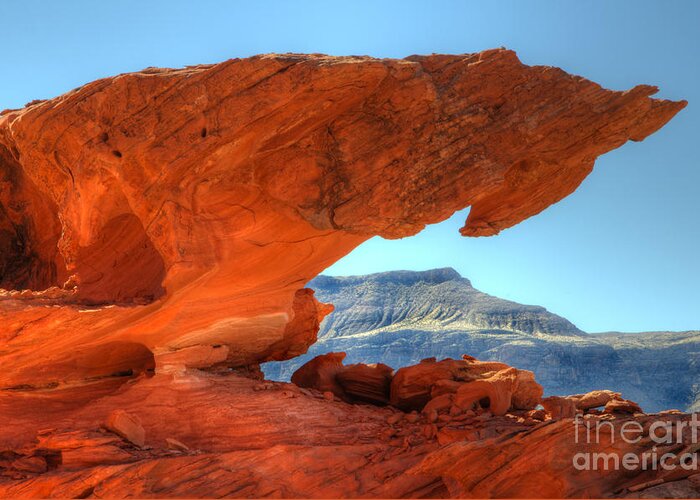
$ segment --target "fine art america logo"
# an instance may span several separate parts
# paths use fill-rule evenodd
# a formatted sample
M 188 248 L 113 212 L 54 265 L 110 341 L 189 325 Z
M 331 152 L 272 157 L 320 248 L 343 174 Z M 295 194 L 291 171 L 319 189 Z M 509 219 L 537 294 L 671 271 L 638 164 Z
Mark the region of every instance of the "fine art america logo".
M 648 421 L 644 424 L 633 420 L 621 422 L 610 420 L 587 419 L 578 414 L 574 420 L 575 434 L 575 443 L 584 449 L 592 448 L 598 451 L 580 451 L 573 456 L 573 466 L 580 471 L 590 471 L 627 470 L 631 471 L 648 470 L 660 470 L 669 471 L 679 468 L 690 471 L 699 470 L 698 447 L 700 429 L 700 418 L 694 412 L 690 419 L 664 420 Z M 639 448 L 639 451 L 628 451 L 633 448 Z

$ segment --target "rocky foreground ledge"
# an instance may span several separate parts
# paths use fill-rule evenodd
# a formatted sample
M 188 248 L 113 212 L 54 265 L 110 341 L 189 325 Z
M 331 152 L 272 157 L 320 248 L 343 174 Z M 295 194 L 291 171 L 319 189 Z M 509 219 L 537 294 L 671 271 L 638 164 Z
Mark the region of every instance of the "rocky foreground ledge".
M 28 496 L 399 496 L 460 495 L 479 488 L 463 486 L 447 472 L 409 475 L 422 452 L 414 450 L 388 462 L 378 458 L 391 449 L 376 439 L 386 428 L 387 409 L 320 400 L 292 386 L 251 381 L 261 362 L 297 357 L 315 341 L 319 323 L 332 307 L 318 302 L 305 283 L 370 237 L 405 238 L 469 205 L 470 215 L 461 233 L 466 236 L 493 235 L 537 213 L 571 193 L 592 170 L 596 157 L 631 140 L 638 142 L 661 127 L 687 104 L 649 98 L 657 89 L 644 85 L 617 93 L 552 67 L 524 66 L 510 50 L 490 50 L 478 54 L 417 56 L 399 60 L 295 54 L 262 56 L 176 70 L 152 69 L 96 81 L 49 101 L 33 101 L 24 108 L 0 113 L 0 445 L 3 471 L 0 494 Z M 141 421 L 145 442 L 119 441 L 98 429 Z M 509 477 L 490 491 L 524 495 L 541 487 Z M 540 449 L 551 440 L 533 430 Z M 592 484 L 579 494 L 599 494 Z
M 34 425 L 43 427 L 24 446 L 0 451 L 0 497 L 305 497 L 326 498 L 367 497 L 654 497 L 677 496 L 695 498 L 700 491 L 697 434 L 700 421 L 678 411 L 646 416 L 637 405 L 610 391 L 541 399 L 542 390 L 531 374 L 496 362 L 481 362 L 467 356 L 462 360 L 429 360 L 395 372 L 380 365 L 341 365 L 342 353 L 332 353 L 308 363 L 294 377 L 305 386 L 267 381 L 222 370 L 216 373 L 193 370 L 139 377 L 108 396 L 88 401 L 66 412 L 67 396 L 79 397 L 80 391 L 26 394 L 12 402 L 18 415 L 29 415 Z M 648 470 L 624 466 L 632 455 L 648 462 Z M 15 431 L 20 434 L 23 426 L 15 422 Z M 666 470 L 658 463 L 666 455 Z

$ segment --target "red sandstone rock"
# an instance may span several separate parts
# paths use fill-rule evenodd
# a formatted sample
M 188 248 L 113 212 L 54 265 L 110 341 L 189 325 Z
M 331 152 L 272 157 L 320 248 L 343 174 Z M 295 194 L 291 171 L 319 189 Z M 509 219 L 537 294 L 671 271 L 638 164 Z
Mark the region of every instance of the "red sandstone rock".
M 333 394 L 348 402 L 365 402 L 384 406 L 389 400 L 389 389 L 394 369 L 384 364 L 374 364 L 370 365 L 358 364 L 344 366 L 342 360 L 346 357 L 346 353 L 328 353 L 324 355 L 317 356 L 300 367 L 292 376 L 291 381 L 299 386 Z
M 134 462 L 136 458 L 131 453 L 116 445 L 103 445 L 99 446 L 81 446 L 74 448 L 61 451 L 61 463 L 60 468 L 62 471 L 67 470 L 84 470 L 93 467 L 102 467 L 116 464 Z
M 322 392 L 329 392 L 336 395 L 342 399 L 349 399 L 336 379 L 336 375 L 344 368 L 343 363 L 346 353 L 329 353 L 317 356 L 303 365 L 295 371 L 291 378 L 292 382 L 300 387 L 315 389 Z
M 665 410 L 658 412 L 658 415 L 684 415 L 687 413 L 677 409 L 668 409 L 670 410 Z
M 504 415 L 510 407 L 513 381 L 508 379 L 496 381 L 478 380 L 466 383 L 459 389 L 455 395 L 455 405 L 464 410 L 473 409 L 475 405 L 480 405 L 488 408 L 496 415 Z
M 551 397 L 544 398 L 541 403 L 545 410 L 550 414 L 553 419 L 572 418 L 576 415 L 576 402 L 570 398 L 557 396 L 549 396 Z
M 537 384 L 532 373 L 512 368 L 502 363 L 494 362 L 482 362 L 470 357 L 468 359 L 456 360 L 448 359 L 437 362 L 424 362 L 398 370 L 391 384 L 391 404 L 403 409 L 437 409 L 450 406 L 445 403 L 452 400 L 450 396 L 454 393 L 454 400 L 456 407 L 462 410 L 470 409 L 482 400 L 495 414 L 502 415 L 509 409 L 534 409 L 540 401 L 543 391 L 541 386 Z M 432 406 L 429 402 L 436 401 Z
M 471 55 L 413 57 L 403 60 L 295 55 L 270 55 L 178 70 L 149 70 L 96 81 L 59 97 L 0 115 L 0 249 L 1 289 L 53 290 L 50 295 L 0 296 L 3 348 L 0 387 L 61 383 L 65 376 L 86 377 L 73 362 L 74 346 L 81 346 L 92 365 L 100 366 L 104 344 L 137 343 L 156 353 L 201 345 L 228 347 L 228 365 L 241 366 L 297 356 L 314 341 L 319 321 L 328 311 L 301 285 L 374 234 L 392 238 L 409 236 L 465 207 L 472 206 L 464 235 L 491 235 L 537 213 L 571 193 L 591 170 L 596 157 L 631 140 L 641 140 L 667 121 L 686 104 L 648 98 L 657 89 L 643 85 L 626 92 L 612 92 L 551 67 L 525 67 L 510 50 L 493 50 Z M 61 342 L 42 342 L 48 328 Z M 134 362 L 127 356 L 121 361 L 126 368 Z M 86 310 L 74 304 L 99 305 Z
M 53 430 L 38 436 L 36 445 L 37 451 L 49 451 L 49 458 L 54 464 L 54 468 L 59 467 L 63 470 L 78 470 L 98 466 L 131 462 L 138 458 L 122 446 L 126 444 L 122 436 L 109 433 L 99 433 L 93 430 L 80 429 L 71 431 L 59 431 Z M 128 431 L 129 425 L 117 421 L 117 425 Z
M 453 403 L 454 398 L 453 394 L 444 394 L 433 397 L 423 408 L 422 411 L 426 415 L 433 411 L 438 412 L 449 411 Z
M 424 362 L 397 370 L 391 384 L 391 404 L 404 410 L 417 409 L 422 409 L 431 398 L 431 391 L 434 384 L 441 380 L 453 381 L 460 376 L 459 372 L 466 368 L 466 361 L 448 359 L 437 362 Z
M 419 415 L 413 412 L 406 415 L 405 420 L 410 423 L 416 423 L 419 419 Z
M 226 361 L 229 355 L 229 350 L 227 346 L 213 345 L 197 345 L 176 350 L 172 352 L 168 351 L 157 353 L 155 357 L 156 369 L 163 371 L 167 371 L 176 367 L 207 368 Z
M 387 418 L 387 423 L 391 425 L 395 424 L 401 421 L 403 417 L 404 416 L 400 413 L 394 413 Z
M 319 303 L 303 284 L 371 236 L 406 237 L 470 205 L 463 236 L 491 235 L 528 218 L 573 192 L 592 169 L 596 157 L 631 140 L 641 140 L 665 124 L 686 103 L 649 99 L 656 89 L 647 85 L 616 93 L 552 67 L 525 67 L 510 50 L 491 50 L 479 54 L 416 56 L 404 60 L 294 55 L 269 55 L 177 70 L 151 69 L 96 81 L 57 98 L 0 113 L 0 289 L 0 389 L 0 442 L 17 460 L 33 445 L 38 430 L 59 425 L 70 432 L 39 437 L 54 446 L 47 472 L 35 475 L 2 466 L 0 497 L 136 497 L 159 496 L 401 497 L 569 495 L 603 496 L 632 481 L 614 474 L 575 483 L 569 460 L 553 461 L 549 450 L 567 450 L 571 429 L 549 426 L 499 442 L 454 443 L 445 449 L 421 436 L 397 435 L 397 447 L 382 440 L 388 410 L 323 401 L 282 384 L 256 391 L 258 383 L 234 374 L 205 372 L 222 366 L 245 370 L 265 361 L 286 359 L 306 352 L 330 306 Z M 93 433 L 117 409 L 139 417 L 150 441 L 161 447 L 169 437 L 203 451 L 196 456 L 173 457 L 171 449 L 139 450 L 110 435 L 103 444 Z M 407 407 L 425 405 L 439 380 L 466 382 L 487 378 L 503 369 L 467 360 L 448 376 L 401 382 L 396 400 Z M 485 413 L 478 439 L 499 434 Z M 129 423 L 125 437 L 141 443 L 139 427 Z
M 347 396 L 353 401 L 358 401 L 381 405 L 389 404 L 390 385 L 393 375 L 393 369 L 387 365 L 379 363 L 380 364 L 356 364 L 345 366 L 336 376 L 336 380 Z
M 48 468 L 46 461 L 43 457 L 37 456 L 32 456 L 15 459 L 12 463 L 11 467 L 19 471 L 24 472 L 28 472 L 38 474 L 46 472 Z
M 433 398 L 445 394 L 454 394 L 459 388 L 463 384 L 460 382 L 455 380 L 443 379 L 439 379 L 433 384 L 429 395 Z
M 511 408 L 518 410 L 532 410 L 540 403 L 543 395 L 543 389 L 541 385 L 536 382 L 533 372 L 526 370 L 516 370 L 515 376 L 516 376 L 511 402 Z
M 467 410 L 478 404 L 487 408 L 495 415 L 504 415 L 510 408 L 518 410 L 534 409 L 540 402 L 543 391 L 542 387 L 536 383 L 532 373 L 511 368 L 507 368 L 487 377 L 469 382 L 462 385 L 455 394 L 455 403 L 458 407 Z
M 444 446 L 459 441 L 474 441 L 479 439 L 479 434 L 477 430 L 471 429 L 458 429 L 442 428 L 437 435 L 438 443 Z
M 186 452 L 190 451 L 190 448 L 179 440 L 172 438 L 166 438 L 165 442 L 170 449 Z
M 114 410 L 108 417 L 104 425 L 106 429 L 111 431 L 122 437 L 128 441 L 140 447 L 144 446 L 145 442 L 145 432 L 139 420 L 135 417 L 122 410 Z
M 634 402 L 629 400 L 619 399 L 612 399 L 606 403 L 603 413 L 610 414 L 618 413 L 627 414 L 642 413 L 642 409 L 638 404 Z
M 545 420 L 546 416 L 546 411 L 541 409 L 539 410 L 531 410 L 525 413 L 526 417 L 530 418 L 534 420 L 541 421 Z
M 609 401 L 622 399 L 621 394 L 608 390 L 596 390 L 585 394 L 569 396 L 569 398 L 575 400 L 576 408 L 585 411 L 594 408 L 605 406 Z

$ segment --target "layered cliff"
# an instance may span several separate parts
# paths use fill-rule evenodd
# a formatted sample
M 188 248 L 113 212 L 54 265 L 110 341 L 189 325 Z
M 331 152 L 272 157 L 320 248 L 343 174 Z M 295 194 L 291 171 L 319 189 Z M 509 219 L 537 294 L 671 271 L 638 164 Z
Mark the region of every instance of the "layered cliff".
M 172 454 L 161 455 L 164 436 L 214 454 L 256 449 L 247 459 L 272 462 L 269 454 L 293 452 L 272 448 L 280 434 L 314 458 L 329 452 L 327 445 L 357 437 L 374 444 L 375 434 L 355 434 L 350 423 L 378 418 L 343 406 L 318 413 L 313 405 L 290 406 L 279 396 L 262 398 L 231 371 L 254 377 L 259 362 L 291 358 L 306 351 L 330 307 L 318 302 L 303 284 L 374 234 L 389 238 L 406 237 L 471 205 L 463 236 L 491 235 L 537 213 L 571 193 L 591 171 L 596 157 L 631 140 L 641 140 L 662 126 L 686 104 L 649 98 L 657 90 L 647 85 L 616 93 L 552 67 L 522 65 L 512 51 L 492 50 L 477 54 L 418 56 L 398 60 L 312 55 L 268 55 L 176 70 L 154 68 L 93 82 L 52 100 L 31 102 L 22 110 L 3 110 L 0 120 L 0 375 L 0 445 L 13 448 L 2 456 L 22 465 L 17 481 L 37 473 L 42 478 L 6 488 L 13 495 L 92 495 L 96 487 L 73 491 L 109 463 L 138 462 L 130 473 L 141 478 L 150 461 L 157 470 Z M 110 411 L 127 407 L 146 428 L 145 448 L 130 452 L 93 434 Z M 73 456 L 73 466 L 42 475 L 60 465 L 49 452 L 44 469 L 22 451 L 59 422 L 62 430 L 52 439 L 64 460 Z M 336 489 L 315 490 L 303 482 L 286 489 L 273 479 L 268 489 L 247 490 L 241 485 L 252 479 L 244 471 L 226 493 L 242 495 L 337 495 Z M 247 394 L 251 419 L 230 419 L 240 427 L 229 435 L 210 425 L 240 401 L 240 394 Z M 128 482 L 129 473 L 119 465 L 123 481 L 105 494 L 177 494 L 172 483 L 141 490 Z M 370 492 L 389 496 L 413 494 L 410 484 L 399 490 L 364 489 L 353 482 L 342 497 Z M 353 446 L 337 456 L 339 469 L 362 462 L 368 451 Z M 295 425 L 280 424 L 278 411 L 295 408 Z M 341 423 L 336 440 L 323 434 Z M 196 495 L 224 494 L 201 486 Z M 407 465 L 392 461 L 394 472 Z M 238 463 L 239 454 L 224 459 Z M 96 465 L 89 457 L 105 458 Z

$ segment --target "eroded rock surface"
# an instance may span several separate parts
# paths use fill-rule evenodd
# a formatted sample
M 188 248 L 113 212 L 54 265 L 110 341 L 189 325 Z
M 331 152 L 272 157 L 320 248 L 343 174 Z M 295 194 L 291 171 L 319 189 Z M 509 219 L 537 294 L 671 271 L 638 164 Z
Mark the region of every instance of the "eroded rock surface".
M 497 362 L 481 362 L 467 355 L 461 360 L 448 359 L 437 361 L 432 359 L 424 360 L 419 364 L 399 369 L 391 382 L 390 400 L 393 405 L 404 410 L 422 410 L 437 398 L 444 401 L 447 394 L 452 394 L 452 403 L 462 410 L 474 409 L 474 407 L 484 407 L 496 415 L 504 415 L 509 409 L 524 410 L 534 409 L 541 401 L 543 389 L 535 380 L 531 372 L 519 370 Z
M 463 235 L 490 235 L 519 222 L 571 193 L 591 170 L 596 157 L 631 140 L 641 140 L 667 122 L 686 103 L 650 99 L 656 88 L 642 85 L 626 92 L 612 92 L 555 68 L 524 66 L 510 50 L 494 50 L 472 55 L 413 57 L 403 60 L 297 55 L 270 55 L 178 70 L 149 70 L 95 81 L 58 98 L 3 113 L 0 119 L 0 145 L 3 265 L 0 318 L 4 324 L 1 387 L 58 383 L 63 375 L 50 373 L 74 345 L 97 347 L 111 341 L 138 341 L 157 354 L 195 345 L 227 345 L 230 364 L 243 365 L 297 356 L 313 342 L 318 321 L 329 311 L 301 287 L 328 265 L 371 236 L 407 237 L 467 206 L 472 206 Z M 48 328 L 61 341 L 41 342 Z
M 510 410 L 500 417 L 483 408 L 463 409 L 437 404 L 430 411 L 405 413 L 388 406 L 354 405 L 287 383 L 262 382 L 232 374 L 214 374 L 191 369 L 181 373 L 156 374 L 125 385 L 121 390 L 85 405 L 74 404 L 62 391 L 28 393 L 21 404 L 27 407 L 43 406 L 43 412 L 31 414 L 31 421 L 39 430 L 31 436 L 20 422 L 10 421 L 22 443 L 0 451 L 0 497 L 21 497 L 262 497 L 269 496 L 322 498 L 335 497 L 478 497 L 647 496 L 646 491 L 675 490 L 700 491 L 692 471 L 589 471 L 576 471 L 571 464 L 577 452 L 649 453 L 654 445 L 648 438 L 650 424 L 663 418 L 670 425 L 691 421 L 689 415 L 584 415 L 578 424 L 571 418 L 557 418 L 544 410 Z M 576 426 L 611 421 L 619 432 L 625 422 L 636 422 L 644 429 L 641 442 L 631 445 L 606 433 L 601 442 L 582 445 L 575 442 Z M 103 426 L 116 407 L 125 414 L 138 419 L 146 445 L 137 445 L 124 433 L 112 433 Z M 22 409 L 11 395 L 1 393 L 0 406 L 5 413 L 8 402 L 19 413 Z M 693 451 L 690 426 L 684 426 L 680 448 Z M 675 443 L 665 449 L 679 449 Z
M 525 67 L 510 50 L 491 50 L 479 54 L 419 56 L 398 60 L 310 55 L 268 55 L 176 70 L 152 69 L 96 81 L 59 97 L 0 114 L 0 410 L 0 497 L 232 496 L 259 497 L 443 496 L 469 491 L 462 477 L 419 462 L 448 442 L 476 439 L 491 447 L 493 437 L 535 426 L 532 415 L 404 415 L 389 408 L 351 405 L 293 385 L 260 382 L 231 372 L 259 376 L 258 363 L 298 356 L 315 340 L 320 321 L 332 308 L 317 301 L 305 283 L 371 236 L 404 238 L 471 205 L 463 236 L 492 235 L 537 213 L 571 193 L 590 172 L 596 157 L 631 140 L 641 140 L 662 126 L 686 104 L 649 98 L 657 89 L 645 85 L 616 93 L 552 67 Z M 115 434 L 100 428 L 117 409 L 130 417 L 129 431 Z
M 471 410 L 483 407 L 498 415 L 503 415 L 509 410 L 531 410 L 541 403 L 543 389 L 535 380 L 532 372 L 518 370 L 501 363 L 479 361 L 469 355 L 460 360 L 448 359 L 438 361 L 431 359 L 423 360 L 420 364 L 402 368 L 396 372 L 389 366 L 381 364 L 363 364 L 343 365 L 346 353 L 327 353 L 311 360 L 298 369 L 290 379 L 300 387 L 310 388 L 322 392 L 330 392 L 348 402 L 361 401 L 381 405 L 389 403 L 395 407 L 405 411 L 421 411 L 426 412 L 454 404 L 461 410 Z

